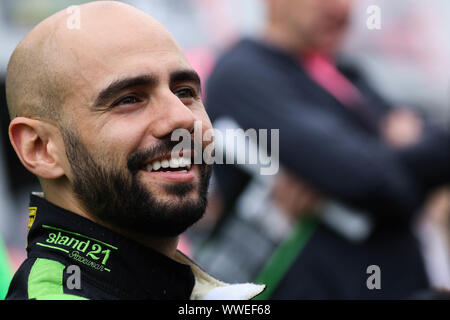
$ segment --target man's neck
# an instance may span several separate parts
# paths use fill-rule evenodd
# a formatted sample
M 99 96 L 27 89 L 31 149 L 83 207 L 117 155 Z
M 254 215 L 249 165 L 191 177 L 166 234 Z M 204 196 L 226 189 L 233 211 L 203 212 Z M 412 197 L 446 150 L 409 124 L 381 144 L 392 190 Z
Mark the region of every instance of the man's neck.
M 274 23 L 268 23 L 261 37 L 261 41 L 273 47 L 277 48 L 294 57 L 308 57 L 312 54 L 316 54 L 318 53 L 327 57 L 331 57 L 335 54 L 334 50 L 329 50 L 317 49 L 311 46 L 304 38 L 300 37 L 297 33 L 291 32 L 281 25 Z
M 294 36 L 293 34 L 288 32 L 283 28 L 275 24 L 268 24 L 262 35 L 261 40 L 270 45 L 278 48 L 282 50 L 291 55 L 295 55 L 304 50 L 304 45 L 300 38 Z
M 107 228 L 139 243 L 160 253 L 174 260 L 179 240 L 179 236 L 171 237 L 154 237 L 145 235 L 141 235 L 133 233 L 128 232 L 123 230 L 117 230 L 116 228 L 103 225 Z

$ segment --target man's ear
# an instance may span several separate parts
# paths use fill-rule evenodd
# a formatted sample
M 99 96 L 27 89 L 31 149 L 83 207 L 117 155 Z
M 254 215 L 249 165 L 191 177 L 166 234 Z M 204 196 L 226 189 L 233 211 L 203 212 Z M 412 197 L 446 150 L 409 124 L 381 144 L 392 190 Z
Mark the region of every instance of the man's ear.
M 37 176 L 46 179 L 55 179 L 60 177 L 65 174 L 59 158 L 57 141 L 58 137 L 58 130 L 52 125 L 42 121 L 23 117 L 17 117 L 12 120 L 9 127 L 9 135 L 11 143 L 22 164 L 31 172 Z

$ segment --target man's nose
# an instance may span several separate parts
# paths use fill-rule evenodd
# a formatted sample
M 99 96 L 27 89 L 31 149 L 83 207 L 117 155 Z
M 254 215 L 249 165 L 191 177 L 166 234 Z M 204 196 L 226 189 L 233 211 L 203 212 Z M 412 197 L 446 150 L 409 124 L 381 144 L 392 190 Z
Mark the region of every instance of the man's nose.
M 196 118 L 191 109 L 187 106 L 174 94 L 168 89 L 167 92 L 158 99 L 156 107 L 157 111 L 152 108 L 155 113 L 153 115 L 153 119 L 150 130 L 152 131 L 152 135 L 157 138 L 163 138 L 170 134 L 177 129 L 185 129 L 191 132 L 193 131 Z

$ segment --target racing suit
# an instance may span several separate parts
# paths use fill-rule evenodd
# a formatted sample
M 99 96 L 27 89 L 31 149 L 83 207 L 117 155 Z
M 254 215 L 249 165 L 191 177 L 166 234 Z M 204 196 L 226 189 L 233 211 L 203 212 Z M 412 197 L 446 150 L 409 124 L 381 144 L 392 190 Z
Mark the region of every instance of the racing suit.
M 14 276 L 8 292 L 7 299 L 44 299 L 48 300 L 113 299 L 153 299 L 164 300 L 231 299 L 236 300 L 253 298 L 264 290 L 264 285 L 248 284 L 229 284 L 216 280 L 198 267 L 195 263 L 178 251 L 174 260 L 78 215 L 52 204 L 43 198 L 43 195 L 32 194 L 30 204 L 30 216 L 27 249 L 27 257 Z

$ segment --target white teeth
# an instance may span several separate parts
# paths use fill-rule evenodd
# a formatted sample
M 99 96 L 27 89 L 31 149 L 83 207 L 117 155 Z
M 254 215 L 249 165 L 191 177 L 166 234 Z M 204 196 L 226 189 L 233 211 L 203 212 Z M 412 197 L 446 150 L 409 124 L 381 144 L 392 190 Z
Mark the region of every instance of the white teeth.
M 187 158 L 181 158 L 180 161 L 180 167 L 187 167 L 189 170 L 191 165 L 191 160 Z
M 175 158 L 171 158 L 169 162 L 170 167 L 173 168 L 178 168 L 180 166 L 180 162 L 179 160 Z
M 169 161 L 165 159 L 161 161 L 161 167 L 164 168 L 168 168 L 169 166 Z
M 146 170 L 150 172 L 159 170 L 161 168 L 178 168 L 183 167 L 187 168 L 187 170 L 183 170 L 179 172 L 185 172 L 191 168 L 191 160 L 188 158 L 172 158 L 169 160 L 165 159 L 160 161 L 157 160 L 147 165 Z
M 185 163 L 188 170 L 191 168 L 191 159 L 187 158 L 185 158 Z
M 152 165 L 152 169 L 155 171 L 161 168 L 161 162 L 159 161 L 154 161 Z

